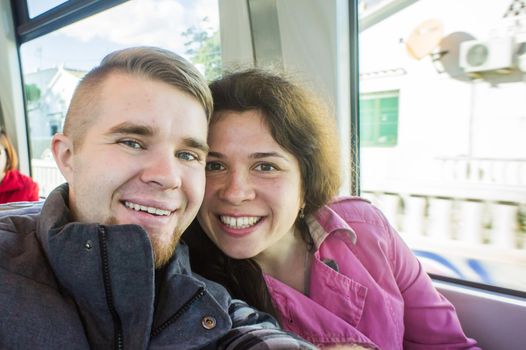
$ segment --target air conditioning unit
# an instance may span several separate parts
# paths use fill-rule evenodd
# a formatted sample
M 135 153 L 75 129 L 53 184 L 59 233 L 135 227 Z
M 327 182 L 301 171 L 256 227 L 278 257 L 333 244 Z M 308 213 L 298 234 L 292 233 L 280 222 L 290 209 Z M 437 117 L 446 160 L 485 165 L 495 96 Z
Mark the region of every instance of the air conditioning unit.
M 466 73 L 490 71 L 509 68 L 513 66 L 513 57 L 514 41 L 512 37 L 496 37 L 485 40 L 475 40 L 465 41 L 460 44 L 459 59 L 459 63 Z

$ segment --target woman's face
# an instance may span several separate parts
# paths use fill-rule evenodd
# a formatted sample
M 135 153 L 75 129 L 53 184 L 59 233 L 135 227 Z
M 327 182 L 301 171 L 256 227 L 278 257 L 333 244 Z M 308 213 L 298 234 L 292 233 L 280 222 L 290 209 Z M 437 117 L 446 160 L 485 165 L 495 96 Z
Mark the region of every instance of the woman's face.
M 210 150 L 207 160 L 206 177 L 206 190 L 203 204 L 198 215 L 199 221 L 207 234 L 221 250 L 231 257 L 238 259 L 256 257 L 262 253 L 271 255 L 278 254 L 293 233 L 295 221 L 302 204 L 302 191 L 301 178 L 298 160 L 290 153 L 281 147 L 273 138 L 260 112 L 255 110 L 240 112 L 221 112 L 220 119 L 211 125 L 208 138 Z
M 5 175 L 7 162 L 7 153 L 5 148 L 1 145 L 0 146 L 0 174 L 3 178 L 3 175 Z

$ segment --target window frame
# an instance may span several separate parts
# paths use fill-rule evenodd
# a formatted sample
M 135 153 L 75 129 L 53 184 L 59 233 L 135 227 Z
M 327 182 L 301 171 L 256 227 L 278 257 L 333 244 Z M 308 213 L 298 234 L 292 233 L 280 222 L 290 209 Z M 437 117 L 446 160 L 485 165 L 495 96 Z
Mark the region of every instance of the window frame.
M 16 45 L 18 63 L 19 67 L 22 67 L 20 48 L 22 44 L 50 33 L 71 24 L 106 10 L 129 0 L 69 0 L 30 19 L 28 8 L 27 0 L 10 0 Z M 25 102 L 27 98 L 24 87 L 25 82 L 23 72 L 20 68 L 21 91 L 23 99 L 24 124 L 26 125 L 25 136 L 27 151 L 29 176 L 32 176 L 32 172 L 31 161 L 32 157 L 28 115 L 27 106 Z
M 360 109 L 359 72 L 359 17 L 358 4 L 359 0 L 351 0 L 349 3 L 349 48 L 350 64 L 349 68 L 350 100 L 350 126 L 351 124 L 350 133 L 351 167 L 349 175 L 350 177 L 350 191 L 352 195 L 357 196 L 361 195 L 360 182 L 360 139 L 359 134 L 360 126 L 359 113 Z
M 32 40 L 83 19 L 125 2 L 129 0 L 69 0 L 35 17 L 30 18 L 28 8 L 27 0 L 11 0 L 11 9 L 12 7 L 17 43 L 18 47 L 25 42 Z

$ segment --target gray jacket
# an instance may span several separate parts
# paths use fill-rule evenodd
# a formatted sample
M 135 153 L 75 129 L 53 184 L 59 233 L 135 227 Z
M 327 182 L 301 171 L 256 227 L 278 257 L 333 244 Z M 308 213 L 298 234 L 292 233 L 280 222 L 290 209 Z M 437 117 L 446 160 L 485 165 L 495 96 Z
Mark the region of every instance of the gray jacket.
M 223 287 L 191 273 L 186 246 L 180 244 L 171 260 L 162 273 L 158 273 L 157 289 L 150 242 L 144 230 L 137 225 L 105 225 L 71 222 L 67 201 L 68 186 L 62 185 L 51 193 L 43 205 L 34 204 L 23 208 L 0 212 L 0 349 L 257 349 L 314 349 L 314 347 L 278 329 L 274 319 L 249 307 L 243 302 L 231 299 Z

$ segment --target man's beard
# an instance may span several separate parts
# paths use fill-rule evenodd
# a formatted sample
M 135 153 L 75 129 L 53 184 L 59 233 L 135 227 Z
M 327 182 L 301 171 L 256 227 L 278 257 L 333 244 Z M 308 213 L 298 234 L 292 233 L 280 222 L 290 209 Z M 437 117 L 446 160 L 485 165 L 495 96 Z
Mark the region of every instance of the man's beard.
M 156 269 L 158 269 L 165 265 L 170 259 L 175 251 L 178 244 L 183 230 L 176 228 L 172 236 L 170 241 L 167 243 L 154 239 L 146 232 L 150 241 L 151 246 L 153 251 L 154 265 Z M 112 225 L 117 225 L 119 224 L 116 218 L 112 216 L 105 223 Z
M 176 229 L 172 236 L 170 243 L 161 242 L 154 240 L 150 239 L 153 251 L 154 263 L 156 269 L 158 269 L 165 265 L 172 257 L 179 242 L 182 233 L 181 233 L 179 229 Z

